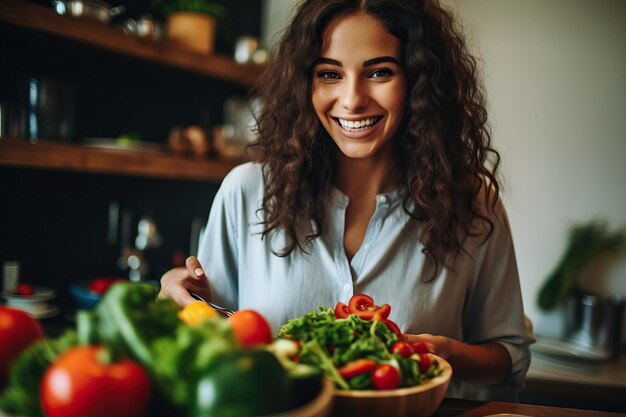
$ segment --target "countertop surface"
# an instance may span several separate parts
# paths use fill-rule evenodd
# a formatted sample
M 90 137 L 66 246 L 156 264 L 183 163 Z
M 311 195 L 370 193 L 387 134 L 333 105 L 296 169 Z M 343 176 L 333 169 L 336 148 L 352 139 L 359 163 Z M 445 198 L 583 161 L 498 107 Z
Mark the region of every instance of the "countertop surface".
M 561 407 L 552 407 L 524 404 L 501 402 L 494 401 L 488 402 L 481 402 L 452 399 L 444 399 L 442 404 L 433 417 L 450 417 L 454 416 L 465 417 L 564 417 L 612 417 L 623 416 L 624 414 L 618 413 Z
M 626 390 L 626 352 L 622 351 L 616 360 L 602 360 L 591 355 L 579 357 L 565 353 L 569 345 L 563 344 L 564 352 L 561 356 L 557 353 L 546 353 L 548 350 L 539 345 L 543 339 L 539 338 L 537 346 L 531 346 L 532 358 L 531 365 L 527 375 L 527 382 L 537 381 L 583 385 L 587 385 L 591 387 L 614 388 Z

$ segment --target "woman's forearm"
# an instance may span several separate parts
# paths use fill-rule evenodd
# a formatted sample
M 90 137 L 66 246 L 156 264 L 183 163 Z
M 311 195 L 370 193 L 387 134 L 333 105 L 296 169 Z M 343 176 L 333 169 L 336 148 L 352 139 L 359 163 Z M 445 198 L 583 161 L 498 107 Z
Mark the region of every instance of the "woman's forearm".
M 480 384 L 496 384 L 501 382 L 509 375 L 511 367 L 510 355 L 504 346 L 498 343 L 490 343 L 474 345 L 464 343 L 450 338 L 450 351 L 448 359 L 453 369 L 454 374 L 468 381 Z

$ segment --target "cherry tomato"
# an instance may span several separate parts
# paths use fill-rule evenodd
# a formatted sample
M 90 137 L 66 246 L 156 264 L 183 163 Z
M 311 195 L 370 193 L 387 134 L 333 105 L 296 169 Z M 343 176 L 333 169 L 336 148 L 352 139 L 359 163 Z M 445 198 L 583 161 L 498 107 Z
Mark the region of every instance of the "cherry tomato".
M 341 302 L 338 302 L 334 310 L 335 316 L 337 318 L 343 319 L 348 317 L 350 313 L 349 309 L 347 305 Z
M 381 320 L 385 319 L 390 315 L 391 308 L 387 303 L 381 306 L 377 306 L 372 298 L 365 294 L 355 294 L 350 298 L 348 305 L 349 312 L 352 314 L 356 314 L 364 320 L 372 320 L 370 319 Z
M 40 398 L 43 409 L 47 417 L 135 417 L 143 415 L 146 410 L 150 393 L 150 380 L 145 370 L 137 363 L 129 359 L 124 359 L 111 363 L 103 363 L 99 359 L 103 349 L 98 346 L 76 346 L 63 353 L 45 372 L 40 387 Z
M 416 353 L 420 354 L 425 353 L 429 353 L 430 351 L 426 342 L 424 341 L 418 341 L 414 343 L 413 343 L 412 347 L 415 352 Z
M 240 310 L 235 312 L 232 316 L 228 318 L 235 334 L 236 339 L 243 347 L 250 348 L 257 347 L 261 345 L 269 344 L 272 340 L 272 331 L 266 319 L 259 313 L 253 310 Z
M 400 385 L 401 379 L 398 369 L 391 365 L 387 364 L 381 364 L 375 368 L 372 374 L 372 380 L 374 387 L 378 390 L 384 390 L 395 389 Z
M 0 306 L 0 387 L 4 384 L 11 364 L 19 355 L 25 349 L 33 343 L 44 338 L 44 333 L 38 321 L 32 318 L 24 311 L 8 307 Z
M 33 287 L 29 284 L 25 283 L 19 283 L 17 287 L 16 292 L 18 295 L 23 296 L 30 296 L 34 295 L 34 291 Z
M 415 353 L 410 343 L 405 341 L 398 341 L 394 342 L 391 349 L 392 353 L 400 354 L 401 356 L 405 357 L 409 357 L 413 354 Z
M 392 321 L 388 319 L 384 319 L 380 321 L 385 324 L 395 333 L 397 337 L 402 337 L 402 334 L 400 329 L 395 322 Z
M 420 373 L 426 373 L 429 369 L 431 366 L 431 360 L 430 356 L 426 353 L 423 353 L 419 354 L 420 359 L 418 363 L 419 367 Z
M 362 358 L 349 362 L 343 366 L 337 369 L 340 375 L 344 378 L 349 379 L 361 374 L 372 371 L 377 365 L 375 361 L 371 359 Z

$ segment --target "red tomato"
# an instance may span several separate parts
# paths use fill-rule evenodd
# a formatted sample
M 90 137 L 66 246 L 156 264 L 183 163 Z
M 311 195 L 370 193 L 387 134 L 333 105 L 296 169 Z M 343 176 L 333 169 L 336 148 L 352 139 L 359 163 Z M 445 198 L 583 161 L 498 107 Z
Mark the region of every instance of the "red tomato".
M 250 348 L 257 347 L 261 345 L 269 344 L 272 340 L 272 331 L 266 319 L 259 313 L 253 310 L 240 310 L 235 312 L 232 316 L 228 318 L 235 334 L 236 339 L 243 347 Z
M 392 353 L 400 354 L 401 356 L 405 357 L 409 357 L 413 354 L 415 353 L 410 343 L 405 341 L 398 341 L 394 342 L 391 349 Z
M 430 356 L 426 353 L 421 353 L 419 362 L 418 361 L 420 373 L 426 373 L 429 369 L 431 366 L 431 361 Z
M 11 364 L 23 350 L 35 342 L 44 338 L 44 334 L 39 322 L 32 318 L 24 311 L 8 307 L 0 306 L 0 387 L 4 384 Z
M 378 390 L 384 390 L 395 389 L 400 385 L 401 379 L 399 371 L 394 366 L 387 364 L 381 364 L 374 370 L 372 376 L 372 380 L 374 387 Z
M 398 337 L 402 337 L 402 334 L 400 329 L 398 325 L 394 322 L 388 319 L 384 319 L 380 321 L 387 325 Z
M 349 379 L 361 374 L 372 371 L 377 365 L 374 360 L 368 359 L 363 358 L 352 361 L 337 369 L 340 375 L 344 378 Z
M 30 296 L 34 295 L 34 291 L 33 287 L 29 284 L 25 283 L 19 283 L 17 287 L 16 292 L 18 295 L 23 296 Z
M 372 320 L 370 319 L 381 320 L 386 319 L 390 313 L 391 308 L 387 303 L 381 306 L 377 306 L 372 298 L 365 294 L 355 294 L 350 298 L 348 305 L 349 312 L 352 314 L 356 314 L 364 320 Z
M 430 351 L 426 342 L 424 341 L 419 341 L 412 344 L 414 352 L 420 354 L 425 353 L 429 353 Z
M 342 318 L 340 319 L 346 318 L 348 317 L 350 313 L 349 309 L 347 305 L 341 302 L 338 302 L 334 310 L 335 316 L 337 318 Z
M 89 286 L 89 290 L 98 294 L 103 295 L 107 292 L 110 287 L 116 282 L 125 281 L 125 278 L 96 278 L 90 282 Z
M 103 349 L 98 346 L 76 346 L 65 352 L 48 368 L 43 377 L 40 388 L 40 396 L 42 407 L 47 417 L 137 417 L 143 415 L 147 408 L 150 392 L 150 380 L 145 370 L 137 363 L 129 359 L 124 359 L 111 363 L 105 363 L 98 361 Z

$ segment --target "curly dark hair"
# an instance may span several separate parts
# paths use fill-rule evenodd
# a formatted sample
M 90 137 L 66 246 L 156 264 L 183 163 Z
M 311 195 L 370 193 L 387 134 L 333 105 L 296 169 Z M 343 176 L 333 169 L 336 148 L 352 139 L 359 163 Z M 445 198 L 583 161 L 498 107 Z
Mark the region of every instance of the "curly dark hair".
M 387 30 L 402 42 L 401 65 L 406 72 L 408 93 L 404 119 L 395 141 L 398 158 L 397 182 L 408 190 L 402 208 L 421 225 L 417 238 L 437 263 L 461 252 L 464 239 L 476 233 L 473 224 L 478 219 L 487 224 L 485 239 L 494 227 L 488 214 L 494 213 L 499 191 L 496 175 L 500 158 L 491 145 L 483 87 L 477 76 L 477 61 L 467 50 L 465 42 L 450 13 L 433 0 L 305 0 L 299 4 L 289 25 L 283 32 L 272 60 L 252 93 L 261 99 L 263 108 L 257 119 L 259 136 L 252 149 L 256 159 L 263 163 L 267 184 L 263 205 L 265 224 L 264 236 L 275 230 L 283 229 L 292 242 L 278 254 L 286 255 L 321 235 L 327 214 L 326 205 L 334 170 L 336 146 L 319 121 L 312 104 L 312 71 L 321 53 L 325 29 L 336 17 L 365 12 L 381 21 Z M 307 227 L 312 220 L 316 227 Z

